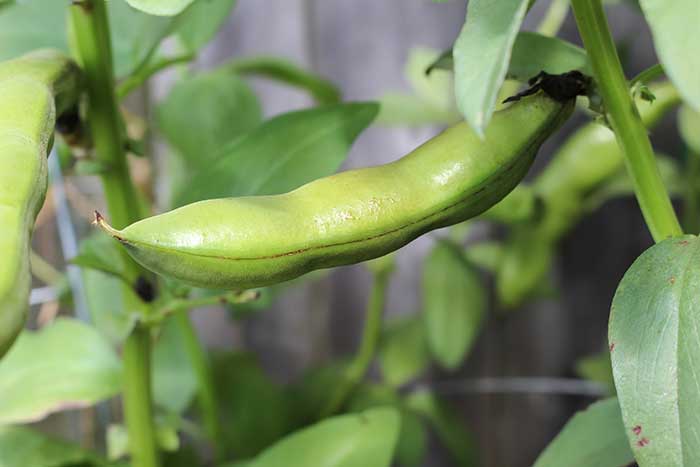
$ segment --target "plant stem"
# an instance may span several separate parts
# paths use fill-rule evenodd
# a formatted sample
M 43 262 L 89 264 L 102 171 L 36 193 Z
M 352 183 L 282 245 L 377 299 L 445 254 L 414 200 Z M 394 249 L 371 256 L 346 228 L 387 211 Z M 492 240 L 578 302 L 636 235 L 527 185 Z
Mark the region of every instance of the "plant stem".
M 191 53 L 183 53 L 185 54 L 164 58 L 152 64 L 148 64 L 137 70 L 130 76 L 118 85 L 116 93 L 119 100 L 121 100 L 128 96 L 131 92 L 143 85 L 147 80 L 156 74 L 174 65 L 186 63 L 190 62 L 195 58 L 195 54 Z
M 636 84 L 640 82 L 645 84 L 659 77 L 664 75 L 665 71 L 662 65 L 656 64 L 644 70 L 630 80 L 629 84 L 630 88 Z
M 630 93 L 606 19 L 601 0 L 572 0 L 572 5 L 581 37 L 591 61 L 598 88 L 603 99 L 609 121 L 616 135 L 617 141 L 625 157 L 626 165 L 634 185 L 635 193 L 645 220 L 654 240 L 658 242 L 666 238 L 681 235 L 682 231 L 656 164 L 653 150 L 645 128 Z
M 151 338 L 149 329 L 137 326 L 125 342 L 123 350 L 124 372 L 124 387 L 123 391 L 124 405 L 124 411 L 126 419 L 132 460 L 131 464 L 135 467 L 158 467 L 159 463 L 155 433 L 153 425 L 153 418 L 151 398 L 151 370 L 150 366 Z
M 32 274 L 46 285 L 54 285 L 60 281 L 63 277 L 63 274 L 47 261 L 33 250 L 30 250 L 30 261 Z
M 198 402 L 206 432 L 214 447 L 216 460 L 221 461 L 225 454 L 222 442 L 222 433 L 218 415 L 219 411 L 211 366 L 206 353 L 198 337 L 187 312 L 178 312 L 174 317 L 184 338 L 185 349 L 198 381 Z
M 70 20 L 80 63 L 84 70 L 89 101 L 88 119 L 95 146 L 96 158 L 109 169 L 100 175 L 112 223 L 118 228 L 124 227 L 140 218 L 139 200 L 130 176 L 124 151 L 122 128 L 115 95 L 111 45 L 108 20 L 104 0 L 75 0 L 70 9 Z M 149 329 L 139 323 L 125 342 L 123 352 L 125 372 L 123 398 L 124 410 L 132 454 L 132 466 L 137 467 L 159 467 L 158 452 L 153 422 L 150 363 L 151 354 L 150 335 Z M 123 252 L 127 267 L 138 275 L 142 274 L 142 269 Z
M 374 273 L 374 281 L 368 305 L 360 348 L 345 371 L 344 376 L 321 413 L 321 418 L 332 415 L 342 408 L 345 403 L 365 375 L 374 357 L 381 335 L 383 310 L 385 304 L 387 287 L 391 274 L 391 270 L 382 270 Z

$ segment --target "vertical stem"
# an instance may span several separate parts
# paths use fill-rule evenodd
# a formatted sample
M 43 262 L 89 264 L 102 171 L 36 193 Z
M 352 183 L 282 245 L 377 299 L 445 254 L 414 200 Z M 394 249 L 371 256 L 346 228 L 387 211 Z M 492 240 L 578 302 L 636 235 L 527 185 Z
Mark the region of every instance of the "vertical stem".
M 375 273 L 373 286 L 367 310 L 360 348 L 347 368 L 344 376 L 335 391 L 331 393 L 331 397 L 321 413 L 321 417 L 329 416 L 340 410 L 365 375 L 374 357 L 381 334 L 383 312 L 385 304 L 387 287 L 391 274 L 391 270 L 383 270 Z
M 681 235 L 682 231 L 656 164 L 653 150 L 645 128 L 630 93 L 606 19 L 601 0 L 572 0 L 572 5 L 580 33 L 591 62 L 598 87 L 603 99 L 609 121 L 616 135 L 617 141 L 624 155 L 627 168 L 633 182 L 637 199 L 648 227 L 655 241 L 658 242 L 666 238 Z
M 123 350 L 123 358 L 125 371 L 123 396 L 124 400 L 124 411 L 126 419 L 133 467 L 157 467 L 159 463 L 153 420 L 151 397 L 151 370 L 150 365 L 151 343 L 150 333 L 148 329 L 143 327 L 137 327 L 125 342 Z
M 219 421 L 219 410 L 211 367 L 205 351 L 198 337 L 186 310 L 175 313 L 175 318 L 185 340 L 184 343 L 188 357 L 197 377 L 198 383 L 198 402 L 206 432 L 214 446 L 216 459 L 221 461 L 225 454 L 222 439 L 221 427 Z
M 70 9 L 70 24 L 77 48 L 78 59 L 84 70 L 89 101 L 88 119 L 97 157 L 108 169 L 102 175 L 102 183 L 112 223 L 120 229 L 140 218 L 139 200 L 130 176 L 124 150 L 122 129 L 115 96 L 111 44 L 105 0 L 75 0 Z M 123 352 L 125 372 L 123 398 L 124 410 L 132 453 L 132 466 L 137 467 L 157 467 L 159 463 L 153 420 L 150 365 L 151 350 L 149 329 L 139 324 L 125 342 Z M 126 263 L 137 275 L 141 275 L 141 268 L 124 253 Z

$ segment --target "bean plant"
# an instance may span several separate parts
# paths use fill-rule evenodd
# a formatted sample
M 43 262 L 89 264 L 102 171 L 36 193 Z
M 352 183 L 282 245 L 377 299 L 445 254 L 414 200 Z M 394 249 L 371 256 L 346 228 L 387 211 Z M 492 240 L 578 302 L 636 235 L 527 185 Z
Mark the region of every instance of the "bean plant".
M 562 241 L 581 219 L 616 196 L 634 195 L 650 235 L 648 248 L 627 270 L 610 305 L 608 348 L 578 365 L 602 398 L 574 416 L 538 457 L 522 464 L 538 467 L 585 466 L 697 467 L 700 463 L 700 306 L 696 292 L 700 284 L 700 195 L 696 183 L 700 161 L 700 55 L 692 48 L 700 43 L 698 0 L 625 1 L 649 22 L 659 63 L 634 76 L 626 75 L 611 33 L 603 0 L 550 0 L 543 20 L 533 32 L 520 29 L 535 0 L 469 0 L 463 28 L 449 50 L 414 49 L 405 67 L 412 94 L 387 93 L 375 102 L 348 102 L 334 83 L 280 57 L 237 57 L 206 71 L 191 65 L 235 9 L 236 0 L 0 0 L 0 391 L 0 467 L 119 466 L 376 467 L 424 465 L 430 456 L 429 436 L 434 436 L 452 466 L 480 466 L 475 431 L 430 384 L 431 371 L 457 372 L 468 357 L 492 308 L 503 312 L 499 319 L 551 292 L 548 278 Z M 335 267 L 363 263 L 372 277 L 361 340 L 355 354 L 308 370 L 284 385 L 269 378 L 252 351 L 207 351 L 191 320 L 191 312 L 205 306 L 225 307 L 232 321 L 242 322 L 261 313 L 289 289 L 318 280 Z M 446 130 L 392 164 L 337 173 L 356 137 L 373 124 L 445 126 Z M 425 234 L 433 240 L 422 269 L 422 300 L 413 314 L 384 320 L 387 290 L 396 273 L 395 253 Z M 316 105 L 265 119 L 249 77 L 271 79 L 307 92 Z M 54 205 L 67 266 L 58 268 L 32 249 L 32 232 Z M 683 158 L 655 154 L 648 135 L 663 118 L 677 109 Z M 135 116 L 124 103 L 145 92 L 151 79 L 165 70 L 173 71 L 174 85 L 146 118 Z M 540 147 L 576 112 L 587 120 L 560 145 L 544 168 L 526 177 Z M 47 434 L 42 419 L 66 411 L 75 435 L 65 439 Z M 574 15 L 583 47 L 556 37 L 570 10 Z M 151 177 L 157 139 L 167 142 L 166 171 Z M 472 225 L 494 225 L 503 235 L 474 239 Z M 87 198 L 75 187 L 100 183 L 102 196 Z M 43 291 L 52 297 L 39 314 L 28 312 Z M 70 217 L 92 217 L 94 226 Z M 684 214 L 679 222 L 671 197 Z

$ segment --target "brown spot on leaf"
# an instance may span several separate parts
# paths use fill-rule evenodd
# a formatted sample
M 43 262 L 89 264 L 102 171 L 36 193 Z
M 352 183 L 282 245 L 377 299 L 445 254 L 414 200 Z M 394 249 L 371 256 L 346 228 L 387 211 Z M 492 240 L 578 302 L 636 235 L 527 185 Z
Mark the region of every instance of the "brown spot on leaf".
M 636 444 L 640 447 L 644 447 L 649 444 L 649 440 L 646 438 L 641 438 Z
M 642 427 L 640 425 L 636 425 L 632 430 L 634 434 L 638 436 L 640 435 L 642 431 Z
M 609 351 L 612 352 L 615 348 L 615 344 L 616 346 L 615 342 L 611 342 L 613 343 L 610 343 L 609 347 Z
M 670 284 L 675 284 L 676 279 L 673 275 L 669 280 Z
M 682 241 L 677 242 L 677 245 L 683 246 L 687 246 L 689 243 L 690 242 L 686 240 L 682 240 Z

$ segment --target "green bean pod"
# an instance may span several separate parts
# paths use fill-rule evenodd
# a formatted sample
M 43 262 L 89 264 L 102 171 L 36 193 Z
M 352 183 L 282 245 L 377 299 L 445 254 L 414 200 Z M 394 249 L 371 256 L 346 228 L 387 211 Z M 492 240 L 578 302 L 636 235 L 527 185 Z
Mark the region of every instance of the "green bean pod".
M 0 357 L 5 354 L 23 327 L 28 308 L 28 298 L 31 280 L 29 261 L 31 235 L 35 218 L 44 202 L 47 186 L 47 156 L 52 144 L 56 116 L 74 104 L 77 99 L 79 76 L 78 68 L 68 59 L 55 51 L 40 51 L 0 64 L 0 286 Z
M 279 195 L 232 198 L 201 201 L 133 224 L 122 230 L 111 229 L 98 215 L 97 222 L 124 245 L 136 261 L 155 272 L 198 286 L 225 289 L 241 289 L 259 287 L 292 279 L 313 270 L 351 264 L 382 256 L 403 246 L 428 231 L 461 222 L 479 214 L 497 203 L 519 183 L 529 169 L 539 147 L 573 111 L 573 100 L 558 102 L 540 92 L 496 113 L 482 141 L 464 122 L 453 126 L 401 159 L 385 165 L 343 172 L 311 182 L 291 192 Z

